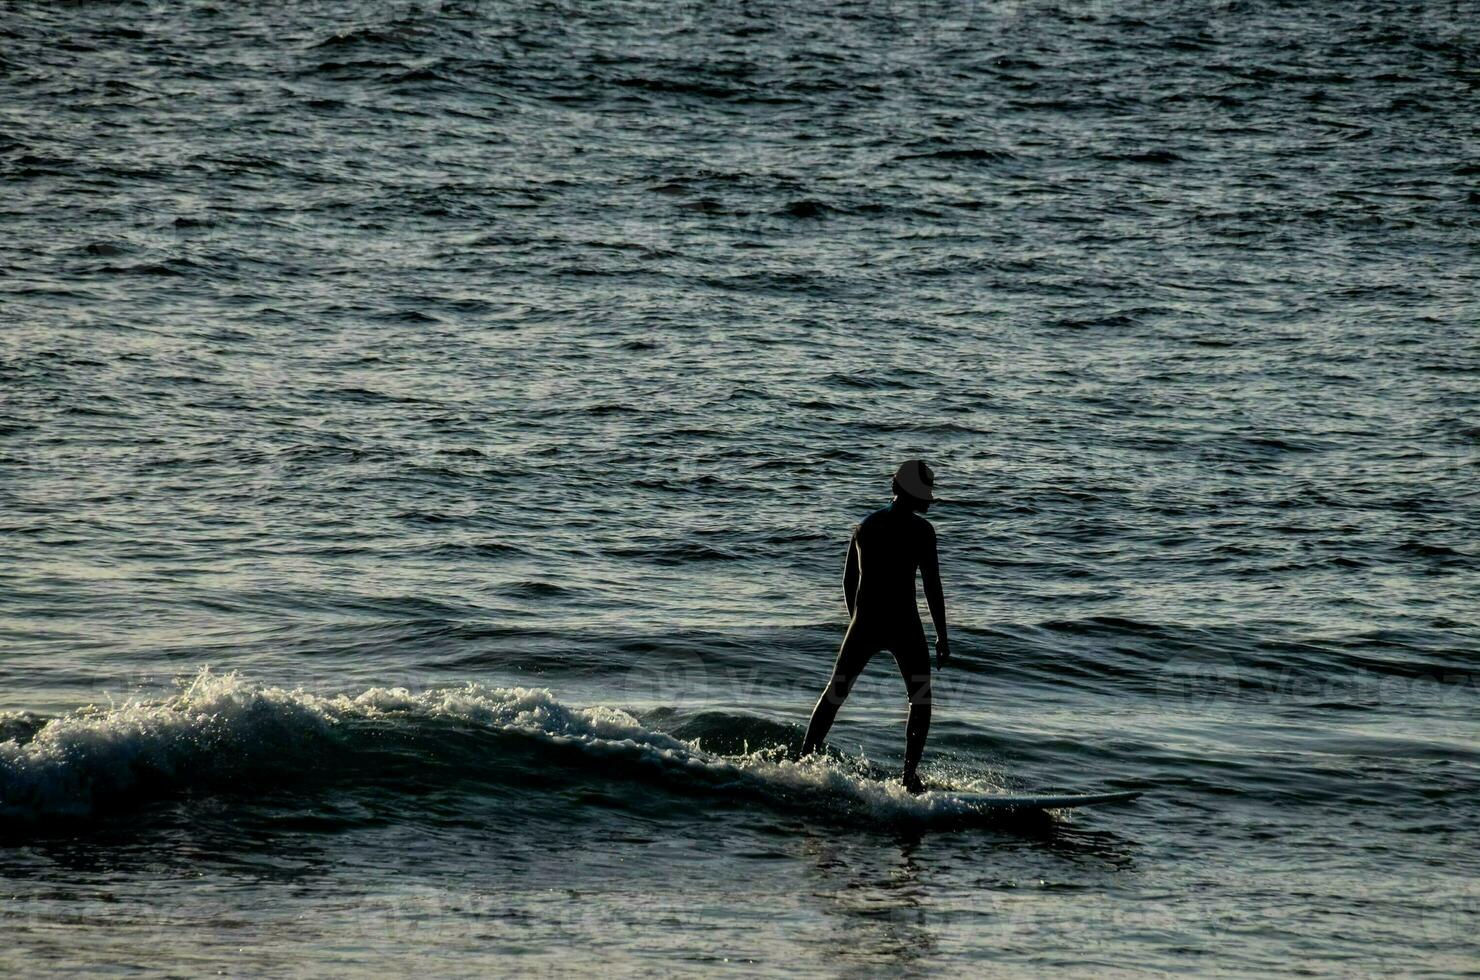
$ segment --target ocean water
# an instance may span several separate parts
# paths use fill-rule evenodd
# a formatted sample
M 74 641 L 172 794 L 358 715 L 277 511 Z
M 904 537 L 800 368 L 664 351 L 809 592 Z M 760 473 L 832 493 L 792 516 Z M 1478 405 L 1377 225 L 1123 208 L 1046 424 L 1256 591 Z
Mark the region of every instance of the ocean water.
M 653 2 L 13 3 L 0 20 L 0 971 L 271 975 L 706 974 L 833 976 L 984 974 L 1450 975 L 1480 971 L 1480 744 L 1476 668 L 1480 645 L 1480 56 L 1474 0 L 1443 2 Z M 954 663 L 940 674 L 921 799 L 896 786 L 906 705 L 893 664 L 878 658 L 841 714 L 827 759 L 791 758 L 845 626 L 840 569 L 852 524 L 886 501 L 893 465 L 914 455 L 932 462 Z M 1131 805 L 1005 817 L 977 809 L 963 793 L 1146 788 Z

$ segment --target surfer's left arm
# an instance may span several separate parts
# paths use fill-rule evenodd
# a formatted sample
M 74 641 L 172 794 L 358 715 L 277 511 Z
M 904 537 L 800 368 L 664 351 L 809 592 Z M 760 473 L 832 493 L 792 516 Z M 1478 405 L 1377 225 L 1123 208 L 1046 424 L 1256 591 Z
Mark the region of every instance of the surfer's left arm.
M 936 665 L 939 670 L 950 657 L 950 653 L 942 585 L 939 572 L 937 539 L 932 525 L 925 521 L 924 547 L 920 563 L 921 575 L 926 597 L 936 634 Z
M 857 537 L 856 527 L 849 543 L 844 574 L 844 586 L 845 600 L 850 618 L 854 612 L 856 601 L 856 596 L 860 578 L 860 570 L 856 547 Z

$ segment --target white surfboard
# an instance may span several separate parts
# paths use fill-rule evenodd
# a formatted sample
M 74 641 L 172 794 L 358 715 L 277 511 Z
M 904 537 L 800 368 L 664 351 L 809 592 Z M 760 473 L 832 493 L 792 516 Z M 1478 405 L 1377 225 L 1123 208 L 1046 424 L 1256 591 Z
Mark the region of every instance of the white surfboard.
M 985 793 L 972 793 L 958 794 L 946 792 L 975 809 L 990 810 L 1030 810 L 1065 809 L 1093 805 L 1127 802 L 1142 796 L 1142 791 L 1124 791 L 1100 794 L 1056 795 L 1001 795 Z

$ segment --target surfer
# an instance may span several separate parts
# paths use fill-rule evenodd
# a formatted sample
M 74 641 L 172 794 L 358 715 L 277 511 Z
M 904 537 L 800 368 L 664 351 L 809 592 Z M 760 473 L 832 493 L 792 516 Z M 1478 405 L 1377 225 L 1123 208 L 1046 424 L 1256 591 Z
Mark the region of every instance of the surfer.
M 934 527 L 921 516 L 933 499 L 934 474 L 922 460 L 912 459 L 901 464 L 894 475 L 892 504 L 866 517 L 854 530 L 845 565 L 844 592 L 850 619 L 830 680 L 813 711 L 802 748 L 804 756 L 820 748 L 854 682 L 875 653 L 886 648 L 892 653 L 905 682 L 909 704 L 902 782 L 911 793 L 924 792 L 918 772 L 931 718 L 931 681 L 928 649 L 916 602 L 915 573 L 919 568 L 936 636 L 936 666 L 939 670 L 950 657 Z

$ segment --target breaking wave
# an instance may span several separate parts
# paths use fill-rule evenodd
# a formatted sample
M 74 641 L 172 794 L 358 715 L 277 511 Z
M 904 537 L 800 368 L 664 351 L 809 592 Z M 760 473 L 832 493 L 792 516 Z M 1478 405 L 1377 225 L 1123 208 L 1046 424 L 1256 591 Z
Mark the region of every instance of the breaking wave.
M 790 726 L 759 723 L 767 744 L 727 753 L 704 749 L 705 734 L 687 738 L 653 729 L 625 710 L 601 705 L 578 707 L 564 704 L 547 689 L 487 687 L 477 683 L 419 691 L 375 687 L 358 694 L 325 695 L 253 684 L 239 676 L 202 670 L 167 697 L 134 699 L 107 707 L 90 706 L 46 721 L 17 715 L 0 720 L 0 820 L 13 824 L 52 818 L 82 818 L 187 793 L 228 793 L 297 786 L 370 784 L 376 791 L 412 793 L 429 781 L 527 787 L 531 770 L 564 772 L 621 782 L 631 792 L 722 795 L 826 818 L 935 823 L 1001 819 L 962 794 L 1001 792 L 989 776 L 967 774 L 936 781 L 944 787 L 914 798 L 867 759 L 838 755 L 793 759 Z M 730 749 L 725 733 L 756 719 L 706 717 L 677 729 L 715 733 L 713 740 Z

